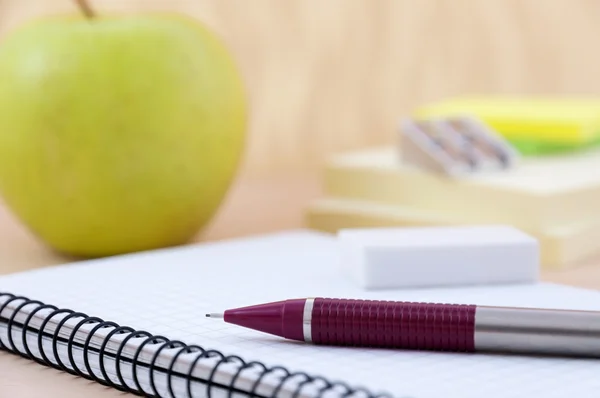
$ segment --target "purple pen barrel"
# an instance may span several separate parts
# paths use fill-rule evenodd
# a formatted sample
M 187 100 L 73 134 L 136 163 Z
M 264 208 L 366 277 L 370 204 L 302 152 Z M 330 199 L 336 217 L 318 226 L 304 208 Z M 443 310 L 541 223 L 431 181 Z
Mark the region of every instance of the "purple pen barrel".
M 305 333 L 305 339 L 316 344 L 432 350 L 457 351 L 473 351 L 475 347 L 474 333 L 476 307 L 471 305 L 461 305 L 396 302 L 318 298 L 312 304 L 310 323 L 311 327 L 310 336 Z
M 476 351 L 526 353 L 531 354 L 600 357 L 600 312 L 544 309 L 445 304 L 328 299 L 317 298 L 311 303 L 307 300 L 306 306 L 312 306 L 310 322 L 311 326 L 311 336 L 305 335 L 305 340 L 318 344 L 379 347 L 464 352 Z

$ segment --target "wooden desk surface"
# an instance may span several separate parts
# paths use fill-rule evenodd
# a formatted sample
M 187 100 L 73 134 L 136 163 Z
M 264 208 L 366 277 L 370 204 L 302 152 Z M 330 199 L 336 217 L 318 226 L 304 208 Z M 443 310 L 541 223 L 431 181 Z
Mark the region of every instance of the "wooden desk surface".
M 205 232 L 197 236 L 196 241 L 210 241 L 294 228 L 304 227 L 303 211 L 309 201 L 322 195 L 318 179 L 309 175 L 289 176 L 285 175 L 266 178 L 240 178 L 234 187 L 217 217 Z M 123 396 L 120 392 L 102 386 L 96 383 L 48 368 L 6 352 L 0 352 L 0 398 L 29 398 L 43 396 L 49 398 L 101 397 L 105 398 Z M 67 260 L 51 252 L 29 234 L 4 208 L 0 205 L 0 273 L 4 274 L 29 269 L 62 263 Z M 595 289 L 600 289 L 600 255 L 568 269 L 543 272 L 542 279 L 549 281 Z

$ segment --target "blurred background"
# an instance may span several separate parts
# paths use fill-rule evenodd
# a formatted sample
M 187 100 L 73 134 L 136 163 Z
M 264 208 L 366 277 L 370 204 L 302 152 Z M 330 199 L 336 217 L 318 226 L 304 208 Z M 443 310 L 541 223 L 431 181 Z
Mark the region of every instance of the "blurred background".
M 236 180 L 214 220 L 194 240 L 219 239 L 305 226 L 305 210 L 311 202 L 327 194 L 322 187 L 322 176 L 328 160 L 335 154 L 375 146 L 396 145 L 398 122 L 421 106 L 455 96 L 480 95 L 597 97 L 600 92 L 600 56 L 595 50 L 595 41 L 600 35 L 600 0 L 326 0 L 87 0 L 97 14 L 152 12 L 172 12 L 188 14 L 209 27 L 224 40 L 239 67 L 249 95 L 250 114 L 243 160 Z M 32 236 L 5 206 L 0 206 L 0 264 L 3 272 L 66 261 Z M 80 12 L 74 0 L 0 0 L 0 40 L 17 27 L 36 18 L 57 14 Z M 572 235 L 574 242 L 581 236 L 600 236 L 600 219 L 591 226 Z
M 418 106 L 450 96 L 473 93 L 494 94 L 593 94 L 600 93 L 600 57 L 594 48 L 595 38 L 600 37 L 600 2 L 596 0 L 490 0 L 470 1 L 440 0 L 253 0 L 90 0 L 99 14 L 120 11 L 157 10 L 185 12 L 208 24 L 226 41 L 238 62 L 251 95 L 252 115 L 243 173 L 253 175 L 277 172 L 317 171 L 326 157 L 333 152 L 393 142 L 398 119 Z M 0 0 L 0 35 L 32 17 L 75 10 L 73 0 Z

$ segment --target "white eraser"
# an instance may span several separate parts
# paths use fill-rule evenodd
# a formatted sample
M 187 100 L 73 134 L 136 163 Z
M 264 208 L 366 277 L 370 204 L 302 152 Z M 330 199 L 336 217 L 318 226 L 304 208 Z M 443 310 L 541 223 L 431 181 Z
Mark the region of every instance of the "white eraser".
M 467 226 L 343 229 L 338 232 L 341 265 L 345 273 L 364 289 L 383 289 L 398 288 L 525 283 L 532 283 L 538 281 L 540 268 L 539 257 L 539 244 L 536 239 L 511 226 L 492 225 L 490 226 Z

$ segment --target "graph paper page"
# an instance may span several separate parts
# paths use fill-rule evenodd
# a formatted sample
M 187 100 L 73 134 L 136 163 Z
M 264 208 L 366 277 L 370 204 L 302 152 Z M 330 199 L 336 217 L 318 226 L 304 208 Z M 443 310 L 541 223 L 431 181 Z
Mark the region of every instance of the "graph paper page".
M 133 327 L 241 357 L 248 361 L 258 360 L 268 365 L 282 365 L 293 371 L 304 371 L 312 375 L 321 375 L 332 381 L 345 381 L 354 386 L 364 386 L 376 392 L 387 392 L 397 397 L 427 398 L 452 397 L 460 398 L 563 397 L 596 397 L 600 388 L 600 361 L 584 359 L 544 358 L 504 355 L 463 354 L 317 346 L 288 341 L 204 317 L 206 312 L 218 312 L 231 308 L 290 298 L 318 296 L 516 306 L 600 310 L 600 293 L 552 284 L 493 287 L 416 290 L 362 291 L 340 275 L 336 244 L 333 237 L 305 231 L 293 232 L 95 260 L 0 277 L 0 291 L 21 295 Z

